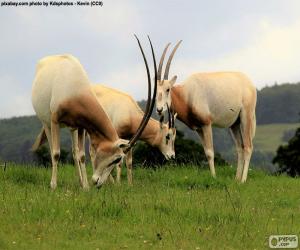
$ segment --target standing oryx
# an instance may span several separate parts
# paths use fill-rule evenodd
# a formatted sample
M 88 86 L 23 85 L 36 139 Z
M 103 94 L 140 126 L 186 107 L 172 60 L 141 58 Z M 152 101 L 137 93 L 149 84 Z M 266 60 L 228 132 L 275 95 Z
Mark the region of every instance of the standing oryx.
M 39 61 L 37 68 L 32 91 L 32 102 L 35 112 L 42 123 L 50 146 L 52 162 L 52 169 L 51 188 L 55 189 L 57 185 L 57 166 L 60 154 L 60 137 L 59 132 L 61 126 L 65 125 L 71 128 L 72 133 L 72 137 L 76 140 L 78 134 L 79 147 L 83 147 L 84 135 L 86 129 L 90 136 L 92 147 L 95 153 L 92 181 L 98 188 L 103 184 L 116 164 L 120 162 L 124 156 L 124 152 L 128 152 L 140 135 L 147 124 L 151 114 L 154 104 L 154 100 L 151 101 L 151 82 L 149 68 L 143 50 L 137 37 L 136 37 L 146 66 L 148 83 L 148 98 L 146 112 L 137 131 L 129 142 L 125 140 L 120 139 L 109 118 L 97 100 L 90 87 L 90 82 L 86 73 L 79 61 L 75 57 L 68 55 L 48 56 Z M 78 157 L 77 165 L 81 183 L 84 188 L 88 188 L 86 173 L 84 162 L 84 157 Z M 157 73 L 154 53 L 150 39 L 149 39 L 154 64 L 155 80 L 157 79 Z M 154 87 L 154 96 L 156 91 L 156 87 Z
M 158 70 L 157 93 L 156 99 L 157 113 L 162 116 L 169 106 L 172 110 L 178 114 L 178 119 L 185 123 L 191 129 L 196 130 L 200 137 L 206 156 L 208 160 L 212 176 L 215 176 L 213 143 L 212 136 L 212 125 L 224 128 L 230 128 L 231 134 L 235 143 L 238 157 L 238 161 L 236 179 L 242 182 L 246 182 L 250 159 L 253 149 L 252 141 L 255 135 L 256 123 L 255 113 L 256 101 L 256 89 L 248 77 L 239 72 L 196 73 L 187 78 L 181 85 L 173 86 L 177 79 L 176 75 L 169 81 L 168 76 L 171 62 L 176 50 L 180 44 L 181 40 L 174 48 L 168 60 L 162 80 L 162 67 L 165 55 L 170 43 L 164 49 L 160 62 Z
M 127 138 L 134 134 L 143 117 L 144 113 L 133 99 L 132 97 L 120 91 L 98 84 L 96 85 L 92 85 L 92 89 L 101 105 L 107 114 L 116 130 L 120 138 Z M 174 144 L 176 132 L 174 121 L 174 117 L 170 112 L 168 115 L 169 119 L 168 124 L 160 124 L 158 121 L 151 118 L 139 138 L 152 146 L 157 147 L 167 159 L 175 158 Z M 132 184 L 132 149 L 126 154 L 127 175 L 129 184 Z M 117 181 L 120 181 L 122 163 L 117 166 Z M 93 150 L 90 150 L 91 157 L 93 157 Z

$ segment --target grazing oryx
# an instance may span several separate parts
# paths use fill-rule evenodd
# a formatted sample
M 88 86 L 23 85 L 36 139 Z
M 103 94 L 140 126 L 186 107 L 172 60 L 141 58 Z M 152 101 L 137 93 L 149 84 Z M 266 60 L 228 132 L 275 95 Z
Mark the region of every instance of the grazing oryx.
M 130 137 L 134 134 L 143 118 L 144 114 L 143 112 L 133 98 L 125 93 L 102 85 L 98 84 L 96 85 L 92 85 L 91 88 L 101 106 L 104 110 L 110 119 L 120 138 L 126 138 Z M 175 158 L 174 143 L 176 136 L 176 131 L 174 121 L 175 117 L 169 113 L 169 119 L 168 124 L 160 124 L 158 121 L 151 118 L 150 119 L 138 140 L 142 140 L 159 149 L 165 157 L 167 159 Z M 130 149 L 126 156 L 127 176 L 129 184 L 132 184 L 132 149 Z M 120 182 L 122 164 L 121 163 L 117 165 L 117 181 Z M 92 160 L 95 157 L 95 153 L 90 143 L 90 154 Z M 72 146 L 73 151 L 78 147 L 76 137 L 74 141 L 74 146 Z M 76 157 L 77 154 L 73 154 L 74 162 L 78 159 Z M 82 155 L 86 154 L 82 146 L 83 151 L 78 154 Z M 36 143 L 37 147 L 41 145 L 42 141 Z M 41 134 L 45 133 L 44 128 L 42 128 Z
M 75 57 L 68 55 L 48 56 L 39 61 L 37 68 L 32 91 L 32 102 L 35 112 L 42 123 L 50 146 L 52 162 L 52 169 L 51 188 L 55 189 L 57 185 L 57 166 L 60 154 L 60 140 L 59 131 L 61 126 L 65 125 L 71 128 L 73 140 L 73 146 L 78 134 L 79 150 L 83 151 L 84 129 L 89 133 L 91 140 L 92 147 L 95 153 L 93 165 L 94 165 L 92 180 L 95 185 L 99 187 L 104 183 L 114 166 L 118 164 L 134 144 L 147 124 L 151 114 L 154 104 L 154 100 L 151 101 L 151 80 L 148 65 L 143 50 L 137 37 L 136 37 L 146 66 L 148 82 L 148 98 L 146 112 L 137 131 L 130 141 L 120 139 L 110 120 L 95 96 L 90 87 L 90 82 L 86 73 L 79 61 Z M 83 188 L 88 188 L 88 185 L 83 155 L 79 155 L 76 162 L 78 169 L 80 180 Z M 154 64 L 155 80 L 157 79 L 156 63 L 154 53 L 150 39 L 149 40 L 151 47 Z M 44 138 L 43 134 L 39 134 L 40 141 Z M 78 152 L 78 148 L 74 148 L 75 152 Z M 154 87 L 154 95 L 156 91 L 156 87 Z
M 157 112 L 161 117 L 166 110 L 168 106 L 178 114 L 178 118 L 190 128 L 197 131 L 199 136 L 209 163 L 211 173 L 215 178 L 214 155 L 212 136 L 212 125 L 224 128 L 230 128 L 231 134 L 234 140 L 238 157 L 238 161 L 236 177 L 238 181 L 245 182 L 247 178 L 248 169 L 253 147 L 252 141 L 255 135 L 256 123 L 255 111 L 256 103 L 256 89 L 248 77 L 241 73 L 235 72 L 196 73 L 187 78 L 181 85 L 173 86 L 178 76 L 174 76 L 171 80 L 168 80 L 168 76 L 171 62 L 176 50 L 182 41 L 180 41 L 174 48 L 168 59 L 163 79 L 161 77 L 164 58 L 170 43 L 164 49 L 160 62 L 158 70 L 157 93 L 156 100 Z
M 133 99 L 132 97 L 120 91 L 102 85 L 98 84 L 91 87 L 101 105 L 112 122 L 120 138 L 127 138 L 134 134 L 143 117 L 144 113 Z M 168 115 L 169 119 L 168 124 L 160 124 L 158 121 L 151 118 L 139 138 L 152 146 L 157 147 L 167 159 L 175 158 L 174 144 L 176 133 L 174 121 L 174 116 L 169 113 Z M 132 148 L 126 155 L 127 175 L 128 183 L 132 185 Z M 122 163 L 117 166 L 117 181 L 120 181 Z M 92 148 L 91 147 L 90 154 L 92 158 L 94 154 Z

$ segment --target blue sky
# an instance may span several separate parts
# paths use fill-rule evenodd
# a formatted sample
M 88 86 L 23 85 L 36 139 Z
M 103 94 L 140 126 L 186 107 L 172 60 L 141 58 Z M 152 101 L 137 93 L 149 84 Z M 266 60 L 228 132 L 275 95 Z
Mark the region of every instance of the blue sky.
M 37 61 L 46 55 L 70 53 L 78 58 L 88 73 L 90 80 L 95 83 L 101 83 L 125 91 L 138 100 L 146 98 L 146 78 L 144 65 L 133 34 L 135 33 L 140 37 L 151 63 L 146 34 L 151 35 L 158 61 L 162 50 L 167 42 L 174 44 L 182 38 L 183 42 L 177 52 L 172 64 L 170 75 L 176 74 L 179 82 L 196 72 L 221 71 L 241 71 L 247 74 L 258 88 L 278 82 L 300 82 L 300 1 L 292 0 L 240 1 L 236 0 L 188 1 L 131 1 L 103 0 L 104 5 L 100 8 L 82 7 L 36 7 L 28 8 L 4 7 L 0 8 L 0 85 L 1 89 L 0 108 L 0 118 L 34 114 L 31 104 L 31 87 Z

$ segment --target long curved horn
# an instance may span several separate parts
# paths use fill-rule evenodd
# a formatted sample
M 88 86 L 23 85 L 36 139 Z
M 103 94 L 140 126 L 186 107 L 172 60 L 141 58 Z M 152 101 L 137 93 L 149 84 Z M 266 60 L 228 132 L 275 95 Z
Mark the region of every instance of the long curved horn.
M 181 44 L 182 40 L 180 40 L 176 45 L 173 50 L 169 57 L 165 70 L 164 76 L 164 80 L 168 80 L 169 71 L 171 63 L 171 62 L 176 51 L 180 44 Z
M 168 43 L 165 48 L 161 57 L 160 61 L 157 76 L 158 74 L 158 80 L 161 80 L 162 70 L 163 63 L 167 50 L 171 43 Z
M 151 48 L 152 56 L 154 68 L 154 75 L 155 73 L 154 82 L 155 83 L 154 86 L 153 94 L 151 103 L 150 108 L 151 111 L 150 112 L 148 120 L 150 119 L 155 103 L 155 100 L 157 91 L 157 87 L 156 83 L 158 78 L 157 74 L 157 70 L 156 61 L 155 55 L 152 43 L 150 38 L 148 34 L 148 38 Z
M 147 73 L 148 87 L 148 98 L 145 112 L 142 120 L 138 129 L 136 133 L 131 139 L 129 143 L 129 147 L 124 151 L 125 153 L 129 151 L 133 146 L 140 136 L 147 124 L 151 116 L 154 106 L 155 102 L 154 99 L 156 95 L 156 83 L 154 86 L 154 90 L 153 95 L 151 100 L 151 84 L 150 73 L 147 61 L 138 37 L 135 34 L 135 38 L 137 39 L 139 47 L 143 56 L 144 61 Z M 157 80 L 157 73 L 156 62 L 154 52 L 150 38 L 148 37 L 151 47 L 154 65 L 155 79 L 156 82 Z

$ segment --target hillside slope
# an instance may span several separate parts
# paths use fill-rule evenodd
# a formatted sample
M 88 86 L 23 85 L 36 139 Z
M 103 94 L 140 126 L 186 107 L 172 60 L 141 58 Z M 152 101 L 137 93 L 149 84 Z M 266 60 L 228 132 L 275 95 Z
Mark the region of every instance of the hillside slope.
M 269 166 L 278 146 L 286 141 L 286 136 L 292 136 L 296 128 L 300 126 L 298 114 L 300 110 L 300 83 L 295 84 L 284 84 L 279 86 L 267 87 L 258 92 L 257 119 L 258 126 L 254 142 L 255 150 L 251 164 L 260 165 L 269 165 Z M 33 154 L 29 151 L 31 146 L 39 132 L 41 128 L 41 124 L 35 116 L 27 116 L 8 119 L 0 119 L 0 161 L 32 162 L 33 158 Z M 214 145 L 215 151 L 219 152 L 228 160 L 235 160 L 235 152 L 232 140 L 227 129 L 222 129 L 214 128 Z M 183 132 L 186 138 L 192 139 L 199 143 L 199 138 L 197 134 L 178 121 L 176 125 L 177 129 Z M 68 132 L 64 129 L 61 134 L 61 141 L 63 149 L 70 151 L 70 137 Z M 142 108 L 145 106 L 145 101 L 138 102 Z M 152 117 L 157 118 L 154 111 Z M 275 124 L 270 124 L 271 121 Z

